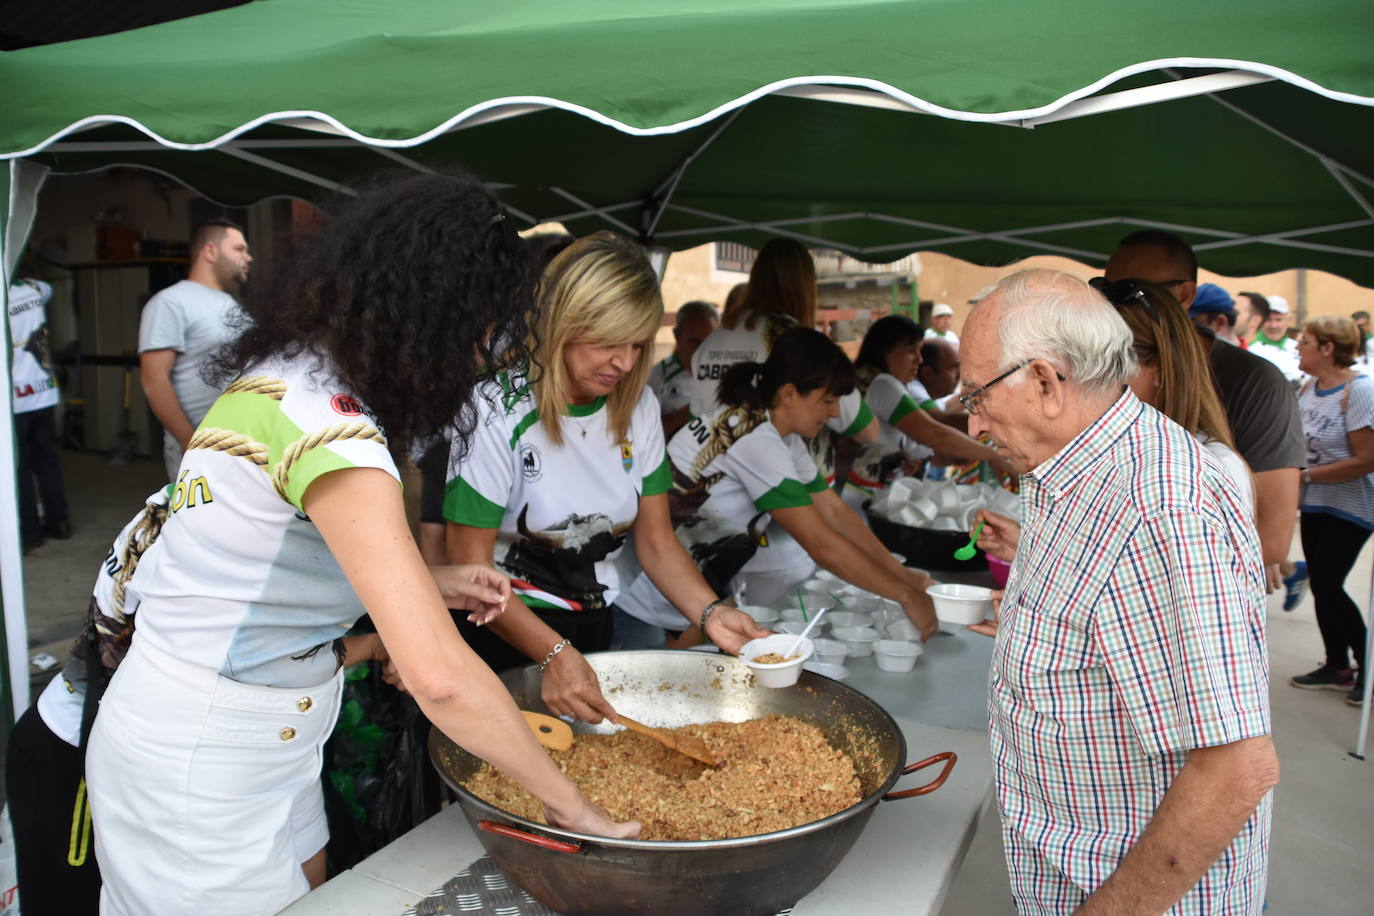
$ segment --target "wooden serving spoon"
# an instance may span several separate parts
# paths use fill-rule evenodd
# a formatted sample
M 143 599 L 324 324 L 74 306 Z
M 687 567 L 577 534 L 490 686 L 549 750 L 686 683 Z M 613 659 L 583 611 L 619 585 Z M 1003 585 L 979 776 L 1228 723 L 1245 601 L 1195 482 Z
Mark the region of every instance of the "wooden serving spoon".
M 618 714 L 621 723 L 627 727 L 659 742 L 671 749 L 709 766 L 716 767 L 719 763 L 702 740 L 690 735 L 672 733 L 645 725 L 622 714 Z M 528 711 L 521 711 L 538 741 L 543 745 L 555 750 L 567 750 L 573 744 L 574 736 L 569 725 L 560 719 L 550 716 Z

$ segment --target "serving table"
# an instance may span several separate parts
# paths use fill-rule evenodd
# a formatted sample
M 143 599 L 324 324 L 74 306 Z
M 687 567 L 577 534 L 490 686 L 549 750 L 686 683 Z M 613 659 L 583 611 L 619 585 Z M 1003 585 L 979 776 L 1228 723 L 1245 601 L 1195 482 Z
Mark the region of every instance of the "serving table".
M 828 878 L 789 911 L 796 916 L 851 916 L 856 906 L 875 913 L 937 914 L 966 853 L 985 805 L 990 803 L 992 772 L 987 740 L 986 687 L 992 640 L 958 626 L 933 637 L 912 672 L 898 674 L 879 671 L 871 657 L 848 660 L 849 677 L 844 683 L 873 698 L 896 719 L 905 736 L 910 762 L 949 749 L 960 757 L 945 786 L 921 798 L 881 803 L 851 851 Z M 546 914 L 552 912 L 505 883 L 494 869 L 457 805 L 450 807 L 285 909 L 286 916 L 401 916 L 405 914 L 489 913 L 504 916 Z M 923 780 L 919 774 L 897 783 L 896 790 Z

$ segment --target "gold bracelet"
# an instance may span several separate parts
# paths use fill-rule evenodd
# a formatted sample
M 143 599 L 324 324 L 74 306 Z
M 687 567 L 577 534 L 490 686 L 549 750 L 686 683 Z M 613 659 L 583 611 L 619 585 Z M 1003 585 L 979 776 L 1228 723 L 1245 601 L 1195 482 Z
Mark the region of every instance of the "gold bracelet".
M 539 673 L 542 675 L 544 671 L 558 653 L 572 645 L 570 639 L 564 639 L 555 645 L 548 653 L 539 665 Z

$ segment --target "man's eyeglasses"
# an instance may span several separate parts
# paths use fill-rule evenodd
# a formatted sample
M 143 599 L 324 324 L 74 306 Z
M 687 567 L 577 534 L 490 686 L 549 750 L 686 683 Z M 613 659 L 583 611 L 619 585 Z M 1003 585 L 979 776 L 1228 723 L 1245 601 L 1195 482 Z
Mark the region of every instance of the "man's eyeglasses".
M 1159 324 L 1161 320 L 1158 310 L 1150 300 L 1144 288 L 1134 279 L 1127 278 L 1115 281 L 1108 281 L 1102 276 L 1090 280 L 1089 285 L 1103 295 L 1111 305 L 1119 309 L 1132 305 L 1139 305 L 1154 323 Z M 1185 281 L 1174 281 L 1180 283 Z
M 1034 358 L 1028 358 L 1017 363 L 987 383 L 964 395 L 960 395 L 958 399 L 965 409 L 971 415 L 977 415 L 981 398 L 989 389 L 1018 371 L 1034 362 Z M 1066 380 L 1065 376 L 1056 369 L 1055 375 L 1061 382 Z

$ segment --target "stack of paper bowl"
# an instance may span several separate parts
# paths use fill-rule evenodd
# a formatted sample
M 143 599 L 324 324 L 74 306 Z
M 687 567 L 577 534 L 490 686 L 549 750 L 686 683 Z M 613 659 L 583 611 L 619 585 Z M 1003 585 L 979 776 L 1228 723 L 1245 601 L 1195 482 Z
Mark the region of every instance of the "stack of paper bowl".
M 873 654 L 873 645 L 880 638 L 880 634 L 871 627 L 836 627 L 832 632 L 833 638 L 842 642 L 847 646 L 849 657 L 865 657 Z
M 912 671 L 917 659 L 923 651 L 923 646 L 919 643 L 901 640 L 882 639 L 876 642 L 874 649 L 878 669 L 888 672 L 901 673 Z

